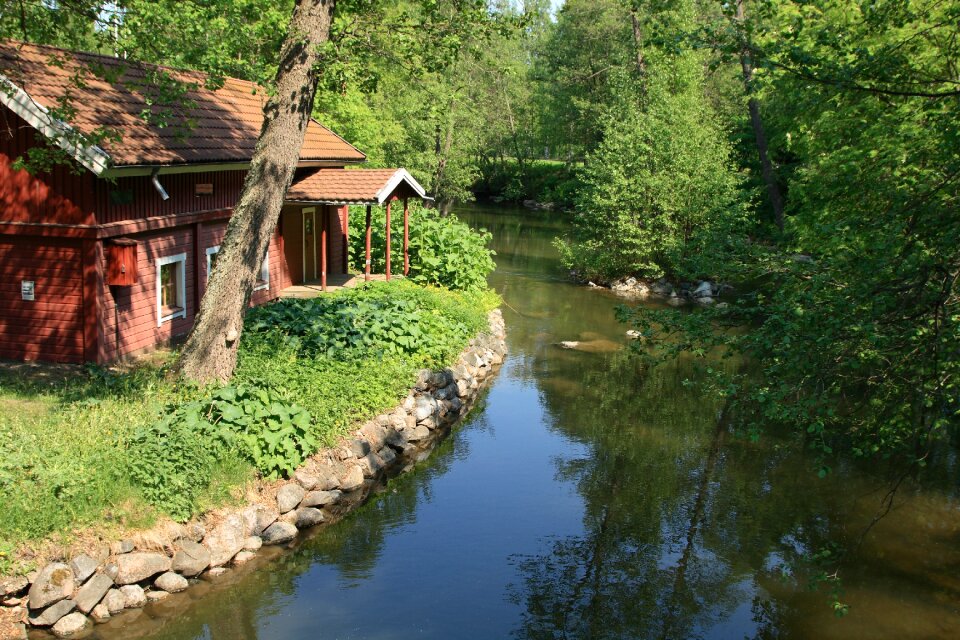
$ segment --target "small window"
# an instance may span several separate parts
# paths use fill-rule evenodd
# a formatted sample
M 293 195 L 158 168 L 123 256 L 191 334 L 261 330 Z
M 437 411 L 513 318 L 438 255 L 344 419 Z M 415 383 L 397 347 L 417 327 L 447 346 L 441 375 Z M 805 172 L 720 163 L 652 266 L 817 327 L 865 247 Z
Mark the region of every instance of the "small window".
M 254 291 L 257 291 L 269 288 L 270 277 L 269 272 L 269 250 L 262 263 L 260 273 L 254 287 Z
M 263 262 L 253 290 L 256 291 L 269 288 L 269 252 Z M 217 245 L 206 249 L 206 255 L 207 275 L 208 281 L 212 271 L 213 266 L 215 263 L 220 247 Z
M 206 249 L 206 273 L 208 281 L 212 271 L 213 265 L 215 264 L 216 258 L 220 248 L 218 244 L 217 246 L 213 246 Z
M 186 257 L 185 253 L 156 259 L 157 318 L 157 326 L 161 326 L 164 322 L 180 317 L 186 317 L 185 273 Z

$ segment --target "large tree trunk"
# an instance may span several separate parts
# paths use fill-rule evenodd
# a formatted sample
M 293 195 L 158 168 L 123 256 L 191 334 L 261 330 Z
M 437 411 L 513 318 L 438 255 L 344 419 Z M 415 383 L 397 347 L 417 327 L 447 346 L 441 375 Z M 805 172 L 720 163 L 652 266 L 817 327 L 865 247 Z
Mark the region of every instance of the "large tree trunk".
M 767 138 L 759 110 L 759 103 L 753 96 L 752 86 L 753 76 L 753 68 L 750 56 L 749 43 L 744 40 L 739 53 L 745 90 L 748 100 L 748 108 L 761 166 L 762 177 L 766 185 L 771 205 L 773 209 L 775 222 L 781 232 L 784 227 L 784 203 L 769 154 Z M 743 27 L 745 16 L 744 0 L 737 0 L 736 7 L 736 18 L 739 26 Z
M 335 0 L 296 0 L 286 40 L 283 46 L 275 82 L 275 92 L 264 107 L 264 121 L 242 192 L 231 218 L 193 328 L 176 364 L 175 371 L 180 377 L 202 383 L 227 380 L 235 370 L 239 340 L 252 289 L 276 227 L 286 192 L 292 180 L 313 106 L 318 80 L 317 66 L 319 46 L 328 40 L 334 12 Z

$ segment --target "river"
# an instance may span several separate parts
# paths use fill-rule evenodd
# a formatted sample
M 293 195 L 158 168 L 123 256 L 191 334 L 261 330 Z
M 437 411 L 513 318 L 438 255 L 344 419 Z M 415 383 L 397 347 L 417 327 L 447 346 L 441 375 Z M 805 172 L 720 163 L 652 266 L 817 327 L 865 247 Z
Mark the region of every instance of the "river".
M 475 206 L 461 210 L 464 218 L 493 232 L 497 266 L 490 283 L 503 295 L 510 355 L 483 401 L 418 470 L 391 482 L 385 491 L 338 525 L 317 533 L 291 551 L 265 550 L 253 564 L 97 628 L 96 637 L 173 639 L 640 638 L 960 638 L 960 519 L 956 459 L 947 454 L 930 470 L 928 482 L 900 486 L 894 508 L 857 544 L 890 487 L 887 477 L 850 464 L 837 464 L 826 479 L 817 478 L 815 461 L 792 441 L 768 434 L 753 442 L 717 428 L 718 406 L 685 381 L 698 377 L 692 362 L 684 360 L 643 373 L 626 350 L 625 328 L 615 321 L 613 310 L 621 301 L 609 293 L 568 283 L 550 241 L 564 229 L 549 216 L 513 209 Z M 810 555 L 835 545 L 854 550 L 840 565 L 841 601 L 851 607 L 845 617 L 834 616 L 829 588 L 811 589 Z M 556 346 L 561 340 L 582 340 L 590 351 L 569 351 Z

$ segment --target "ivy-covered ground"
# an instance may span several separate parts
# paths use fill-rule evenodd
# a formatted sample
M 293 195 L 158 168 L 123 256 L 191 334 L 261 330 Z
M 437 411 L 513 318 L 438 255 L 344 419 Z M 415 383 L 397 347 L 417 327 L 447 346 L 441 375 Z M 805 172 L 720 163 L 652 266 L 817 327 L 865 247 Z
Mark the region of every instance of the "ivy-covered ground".
M 144 364 L 122 372 L 93 368 L 75 370 L 14 366 L 0 370 L 0 518 L 0 574 L 30 568 L 14 565 L 18 548 L 44 539 L 67 542 L 95 522 L 100 533 L 149 526 L 165 515 L 180 520 L 231 500 L 253 478 L 285 475 L 313 452 L 336 441 L 351 425 L 395 404 L 411 387 L 419 369 L 448 364 L 486 324 L 486 315 L 500 300 L 490 291 L 456 292 L 394 280 L 308 300 L 284 300 L 250 311 L 246 322 L 238 368 L 230 386 L 192 389 L 167 381 L 165 363 Z

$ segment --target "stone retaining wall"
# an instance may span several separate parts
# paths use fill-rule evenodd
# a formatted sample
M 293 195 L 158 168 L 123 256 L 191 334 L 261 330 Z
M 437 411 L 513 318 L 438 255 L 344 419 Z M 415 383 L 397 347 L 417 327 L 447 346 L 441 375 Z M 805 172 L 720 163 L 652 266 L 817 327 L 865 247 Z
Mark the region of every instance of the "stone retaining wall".
M 496 371 L 506 353 L 505 326 L 499 309 L 489 314 L 489 332 L 476 337 L 453 366 L 441 371 L 423 371 L 404 403 L 366 423 L 335 448 L 319 452 L 306 461 L 289 480 L 260 487 L 259 496 L 245 508 L 212 512 L 184 525 L 159 527 L 132 540 L 122 541 L 45 566 L 27 577 L 0 578 L 0 640 L 26 638 L 27 627 L 49 628 L 58 638 L 86 634 L 94 623 L 103 623 L 125 609 L 139 608 L 189 588 L 200 579 L 214 577 L 253 559 L 263 546 L 290 544 L 302 530 L 334 523 L 366 500 L 372 489 L 426 458 L 432 449 L 469 410 L 492 372 Z

